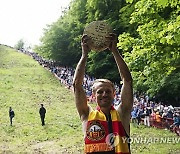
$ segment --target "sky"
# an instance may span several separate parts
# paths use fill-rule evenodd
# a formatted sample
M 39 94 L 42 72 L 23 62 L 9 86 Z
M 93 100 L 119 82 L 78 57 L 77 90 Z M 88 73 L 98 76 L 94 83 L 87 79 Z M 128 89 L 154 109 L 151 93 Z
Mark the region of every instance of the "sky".
M 42 35 L 43 37 L 43 29 L 46 28 L 46 25 L 51 24 L 56 21 L 62 15 L 62 11 L 63 11 L 65 7 L 68 7 L 71 0 L 0 0 L 0 44 L 8 45 L 14 47 L 15 44 L 21 39 L 23 39 L 26 45 L 35 46 L 33 45 L 37 45 L 41 42 L 39 40 Z

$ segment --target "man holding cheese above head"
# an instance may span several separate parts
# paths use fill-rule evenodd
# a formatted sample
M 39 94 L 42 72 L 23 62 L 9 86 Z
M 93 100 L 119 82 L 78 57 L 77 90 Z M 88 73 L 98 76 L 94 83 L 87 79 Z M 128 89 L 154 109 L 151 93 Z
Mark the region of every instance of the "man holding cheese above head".
M 98 153 L 121 154 L 130 154 L 130 146 L 128 143 L 128 139 L 130 135 L 130 125 L 131 111 L 133 103 L 133 99 L 132 78 L 129 70 L 121 55 L 119 53 L 117 47 L 117 38 L 115 34 L 111 33 L 106 37 L 109 42 L 108 48 L 112 53 L 117 65 L 118 70 L 123 83 L 121 91 L 121 103 L 117 110 L 113 106 L 113 100 L 115 96 L 115 88 L 113 84 L 110 80 L 104 79 L 98 79 L 94 81 L 92 88 L 95 99 L 98 107 L 94 110 L 88 104 L 86 94 L 82 86 L 85 73 L 85 68 L 88 56 L 91 49 L 89 42 L 92 42 L 91 38 L 84 34 L 81 41 L 82 51 L 82 55 L 80 60 L 77 65 L 75 73 L 73 82 L 75 98 L 76 107 L 83 125 L 83 129 L 85 145 L 84 152 L 87 153 Z

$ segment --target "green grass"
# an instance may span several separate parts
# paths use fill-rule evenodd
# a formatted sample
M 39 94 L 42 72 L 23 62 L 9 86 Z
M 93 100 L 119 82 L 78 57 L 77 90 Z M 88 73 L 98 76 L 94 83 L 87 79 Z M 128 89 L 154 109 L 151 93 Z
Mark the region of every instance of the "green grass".
M 0 153 L 58 153 L 83 153 L 83 137 L 81 125 L 74 103 L 74 98 L 73 93 L 63 86 L 59 82 L 50 72 L 41 66 L 29 56 L 25 55 L 14 50 L 0 45 Z M 146 154 L 166 154 L 171 153 L 176 154 L 180 153 L 180 144 L 152 143 L 147 144 L 141 143 L 131 143 L 132 154 L 140 154 L 138 153 Z M 141 126 L 135 128 L 132 124 L 131 129 L 131 133 L 132 137 L 141 137 L 145 138 L 152 137 L 177 137 L 176 135 L 164 130 L 160 130 L 152 128 L 148 128 Z M 46 125 L 42 128 L 38 111 L 41 103 L 43 103 L 47 110 L 46 119 Z M 15 112 L 15 117 L 13 120 L 13 127 L 10 126 L 8 112 L 11 105 Z
M 158 154 L 172 154 L 170 153 L 176 154 L 180 154 L 180 136 L 179 138 L 176 134 L 172 133 L 168 130 L 153 128 L 148 128 L 144 126 L 137 126 L 131 125 L 131 134 L 132 140 L 131 149 L 133 153 L 140 154 L 138 153 L 145 154 L 151 154 L 149 153 Z M 177 141 L 179 142 L 176 142 Z

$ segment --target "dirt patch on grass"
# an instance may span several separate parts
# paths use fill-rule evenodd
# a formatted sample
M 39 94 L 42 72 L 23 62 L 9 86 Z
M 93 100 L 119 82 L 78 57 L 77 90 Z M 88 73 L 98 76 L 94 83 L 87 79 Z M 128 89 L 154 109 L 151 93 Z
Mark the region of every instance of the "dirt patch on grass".
M 35 153 L 40 154 L 62 154 L 60 153 L 65 154 L 82 154 L 82 153 L 81 149 L 80 151 L 78 147 L 66 148 L 61 145 L 59 145 L 57 141 L 45 141 L 43 142 L 37 143 L 30 146 L 29 151 L 30 151 L 34 154 L 34 153 L 37 154 Z

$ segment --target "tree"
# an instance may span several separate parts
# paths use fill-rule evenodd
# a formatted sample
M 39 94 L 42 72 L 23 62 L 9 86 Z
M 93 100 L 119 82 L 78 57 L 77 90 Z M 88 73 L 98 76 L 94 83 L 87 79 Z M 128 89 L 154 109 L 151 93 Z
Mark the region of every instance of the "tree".
M 180 98 L 177 94 L 177 90 L 180 90 L 180 80 L 178 80 L 179 73 L 178 72 L 180 64 L 180 27 L 179 29 L 180 21 L 179 11 L 178 7 L 179 1 L 173 1 L 174 6 L 169 0 L 165 3 L 158 4 L 156 1 L 144 0 L 139 0 L 135 5 L 135 9 L 131 16 L 130 24 L 137 24 L 137 30 L 136 28 L 137 35 L 134 36 L 131 32 L 125 32 L 119 36 L 119 48 L 125 51 L 124 55 L 125 59 L 128 63 L 133 75 L 135 88 L 136 91 L 144 92 L 148 93 L 151 97 L 155 97 L 160 100 L 164 100 L 164 96 L 166 95 L 166 100 L 172 103 L 177 104 Z M 164 92 L 168 84 L 170 88 L 171 87 L 177 87 L 171 89 L 171 92 Z
M 25 46 L 25 43 L 23 39 L 20 39 L 14 47 L 15 49 L 19 50 L 23 50 Z
M 65 13 L 64 11 L 64 16 L 62 16 L 55 22 L 51 25 L 50 25 L 45 29 L 44 30 L 44 35 L 41 39 L 42 44 L 35 49 L 36 51 L 45 57 L 58 61 L 63 65 L 66 66 L 72 66 L 76 64 L 80 57 L 81 52 L 80 48 L 80 44 L 81 36 L 83 32 L 84 23 L 86 23 L 86 19 L 83 18 L 86 16 L 86 12 L 85 8 L 86 4 L 86 0 L 74 0 L 70 5 L 69 9 Z
M 179 70 L 180 62 L 180 27 L 179 29 L 180 21 L 179 11 L 180 0 L 157 0 L 153 1 L 149 0 L 83 0 L 73 0 L 69 7 L 59 19 L 51 25 L 48 26 L 44 31 L 44 35 L 41 40 L 41 45 L 36 48 L 36 51 L 49 58 L 58 61 L 63 65 L 71 66 L 75 66 L 79 60 L 81 55 L 81 50 L 80 43 L 83 32 L 86 25 L 95 20 L 106 20 L 109 25 L 113 28 L 119 39 L 118 47 L 129 67 L 133 75 L 135 92 L 141 92 L 146 93 L 153 98 L 155 97 L 160 100 L 164 100 L 177 103 L 180 99 L 176 92 L 180 90 Z M 111 53 L 107 51 L 104 51 L 99 53 L 93 52 L 89 53 L 87 68 L 87 73 L 98 78 L 103 77 L 107 78 L 115 82 L 119 82 L 119 77 L 115 63 Z M 177 87 L 170 90 L 166 90 L 169 87 Z

